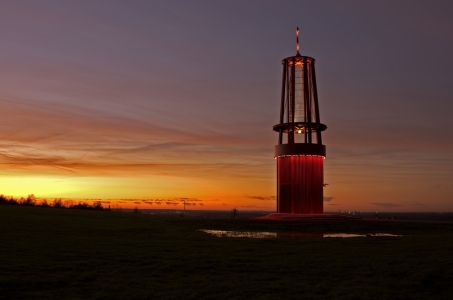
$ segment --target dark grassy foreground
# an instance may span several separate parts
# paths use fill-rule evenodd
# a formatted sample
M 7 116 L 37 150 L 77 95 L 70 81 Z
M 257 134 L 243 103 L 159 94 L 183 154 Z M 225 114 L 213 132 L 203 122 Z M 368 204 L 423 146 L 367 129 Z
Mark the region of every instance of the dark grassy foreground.
M 0 297 L 6 299 L 259 299 L 453 299 L 453 224 L 404 223 L 371 221 L 348 221 L 337 223 L 294 223 L 245 220 L 219 220 L 161 217 L 128 213 L 68 210 L 34 207 L 0 206 L 1 255 L 0 260 Z M 403 238 L 366 238 L 344 239 L 304 238 L 294 239 L 246 239 L 218 238 L 196 231 L 200 229 L 222 229 L 279 231 L 371 233 L 381 232 L 404 234 Z

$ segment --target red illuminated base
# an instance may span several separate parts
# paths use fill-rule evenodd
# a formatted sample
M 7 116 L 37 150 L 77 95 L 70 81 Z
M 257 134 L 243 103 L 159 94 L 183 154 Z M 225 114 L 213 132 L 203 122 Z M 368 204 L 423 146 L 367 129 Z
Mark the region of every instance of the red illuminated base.
M 345 220 L 360 219 L 360 218 L 339 214 L 302 214 L 280 213 L 273 213 L 268 215 L 256 218 L 256 219 L 263 220 L 287 221 L 328 221 Z
M 315 155 L 293 155 L 289 156 L 280 156 L 276 158 L 277 162 L 277 213 L 303 214 L 323 214 L 323 186 L 324 182 L 323 175 L 323 167 L 324 157 Z

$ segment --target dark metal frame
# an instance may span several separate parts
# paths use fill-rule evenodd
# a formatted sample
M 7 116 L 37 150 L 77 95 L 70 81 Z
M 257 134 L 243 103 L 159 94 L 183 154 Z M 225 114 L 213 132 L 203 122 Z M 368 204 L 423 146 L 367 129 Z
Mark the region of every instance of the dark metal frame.
M 273 130 L 279 133 L 278 145 L 276 147 L 275 154 L 281 153 L 280 146 L 284 145 L 284 133 L 287 137 L 287 144 L 299 144 L 295 137 L 296 133 L 304 133 L 303 144 L 315 144 L 313 140 L 313 132 L 316 136 L 316 144 L 322 145 L 322 139 L 321 132 L 327 129 L 326 125 L 320 122 L 317 87 L 316 80 L 314 63 L 315 59 L 311 57 L 301 56 L 298 52 L 297 55 L 286 58 L 282 60 L 283 69 L 282 78 L 280 116 L 280 123 L 273 126 Z M 325 147 L 318 147 L 324 149 L 318 153 L 311 152 L 305 153 L 303 149 L 309 149 L 302 147 L 297 147 L 301 152 L 294 155 L 321 155 L 325 157 Z M 296 114 L 296 105 L 303 107 L 304 113 L 302 117 L 304 121 L 295 120 Z M 301 69 L 302 78 L 301 82 L 296 82 L 296 71 L 297 67 Z M 296 100 L 296 90 L 301 91 L 302 95 Z

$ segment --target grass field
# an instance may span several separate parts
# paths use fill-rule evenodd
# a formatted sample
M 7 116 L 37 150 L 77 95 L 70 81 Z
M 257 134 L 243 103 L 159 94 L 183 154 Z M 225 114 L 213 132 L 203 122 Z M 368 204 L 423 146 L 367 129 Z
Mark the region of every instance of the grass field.
M 114 212 L 105 212 L 1 205 L 0 212 L 1 254 L 0 259 L 0 298 L 5 299 L 264 299 L 453 299 L 453 224 L 437 224 L 406 222 L 350 221 L 319 223 L 301 222 L 297 223 L 231 219 L 202 219 L 148 215 Z M 209 229 L 276 232 L 289 231 L 331 233 L 372 233 L 383 232 L 404 235 L 397 238 L 380 237 L 344 239 L 319 237 L 270 239 L 220 238 L 198 231 L 198 229 Z

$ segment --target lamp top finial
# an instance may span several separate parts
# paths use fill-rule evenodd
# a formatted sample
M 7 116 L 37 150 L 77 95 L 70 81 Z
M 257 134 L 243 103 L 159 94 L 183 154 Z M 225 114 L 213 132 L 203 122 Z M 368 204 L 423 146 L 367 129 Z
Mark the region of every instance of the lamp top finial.
M 299 29 L 297 26 L 296 31 L 296 52 L 297 50 L 296 56 L 300 56 L 299 49 L 300 49 L 299 42 Z

